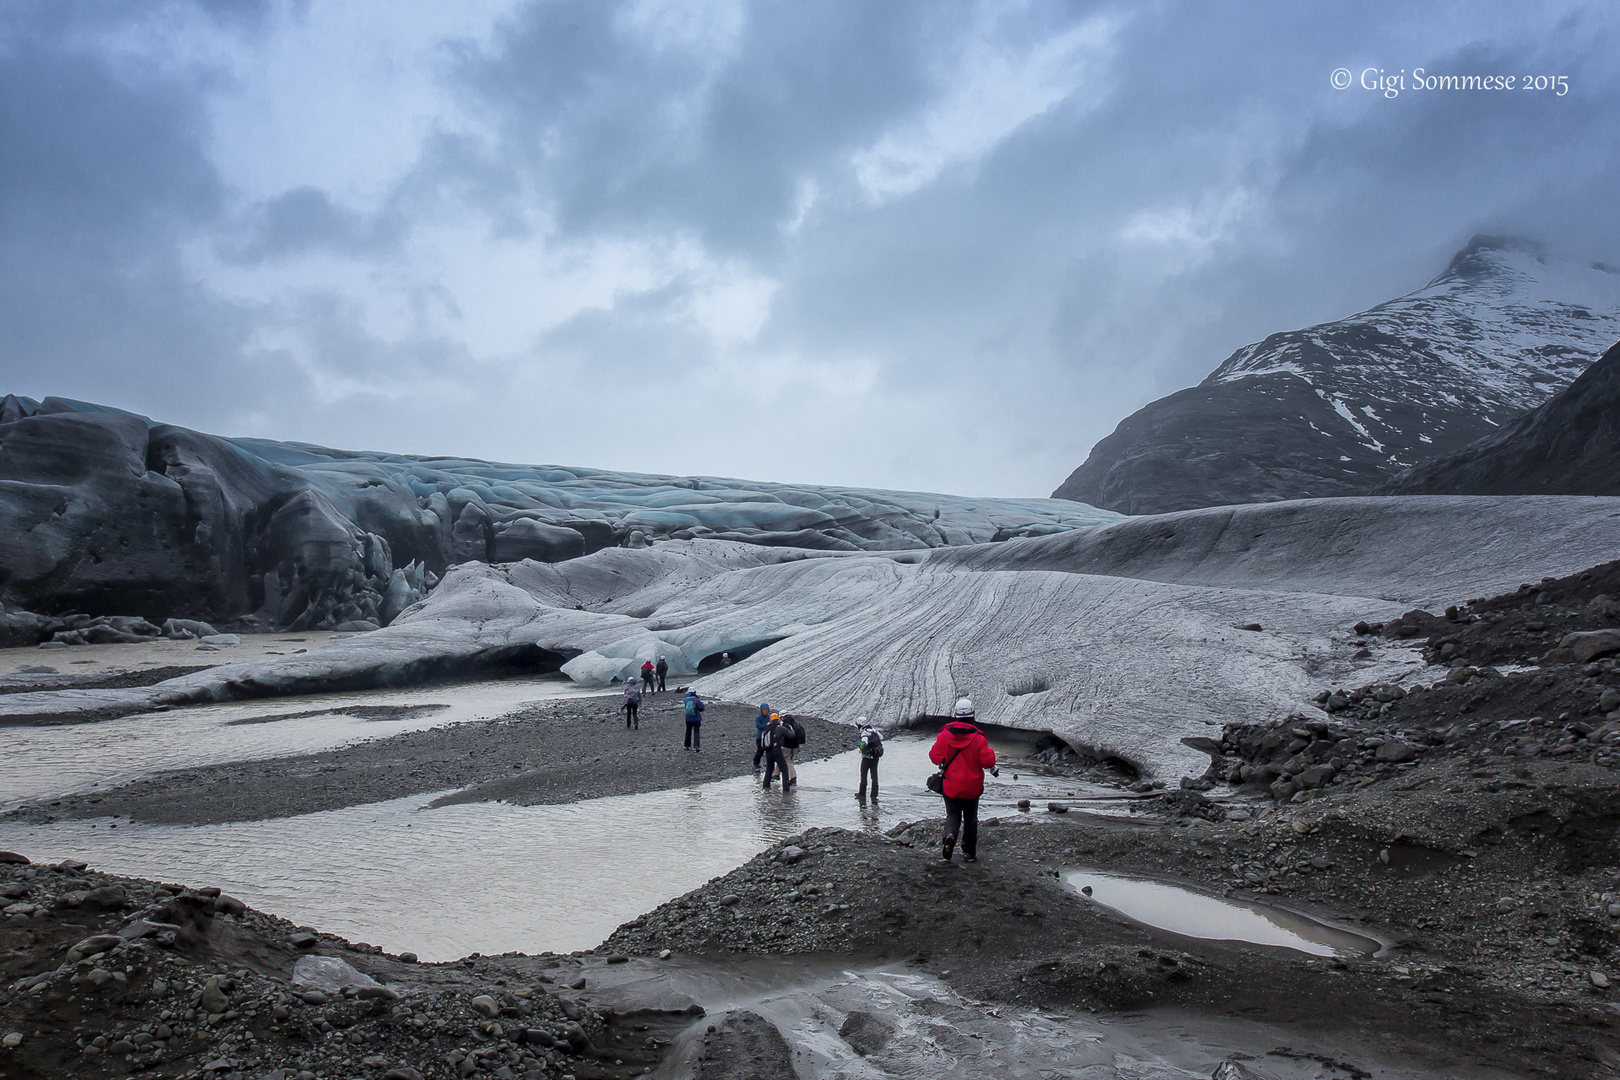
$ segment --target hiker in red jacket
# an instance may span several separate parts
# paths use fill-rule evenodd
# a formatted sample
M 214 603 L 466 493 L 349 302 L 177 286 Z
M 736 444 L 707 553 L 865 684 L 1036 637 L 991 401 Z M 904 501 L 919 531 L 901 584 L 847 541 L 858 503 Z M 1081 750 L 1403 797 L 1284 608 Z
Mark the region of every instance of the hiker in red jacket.
M 960 834 L 965 862 L 976 862 L 979 800 L 984 788 L 984 770 L 999 776 L 995 754 L 984 735 L 973 723 L 974 709 L 971 701 L 965 697 L 958 700 L 953 710 L 953 720 L 942 729 L 929 753 L 930 760 L 941 767 L 946 814 L 942 852 L 944 860 L 950 861 L 957 839 Z

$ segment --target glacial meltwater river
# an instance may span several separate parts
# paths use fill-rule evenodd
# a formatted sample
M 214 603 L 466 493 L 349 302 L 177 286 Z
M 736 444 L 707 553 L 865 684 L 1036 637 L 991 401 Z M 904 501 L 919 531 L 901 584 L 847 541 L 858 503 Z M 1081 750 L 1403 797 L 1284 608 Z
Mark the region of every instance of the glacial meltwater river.
M 78 858 L 108 872 L 221 887 L 257 908 L 331 932 L 436 961 L 481 953 L 568 951 L 594 946 L 620 924 L 738 866 L 773 843 L 816 825 L 875 830 L 939 814 L 939 799 L 925 790 L 927 740 L 896 735 L 881 763 L 883 803 L 865 807 L 852 796 L 859 768 L 854 751 L 801 765 L 794 793 L 764 792 L 752 776 L 662 791 L 539 807 L 491 802 L 429 807 L 442 791 L 293 817 L 200 826 L 154 825 L 94 818 L 39 824 L 0 821 L 0 845 L 42 862 Z M 561 680 L 524 679 L 422 691 L 386 691 L 202 706 L 102 723 L 0 730 L 0 807 L 94 786 L 107 788 L 156 770 L 301 753 L 406 731 L 499 716 L 533 701 L 582 693 Z M 987 788 L 983 814 L 1014 813 L 1015 799 L 1086 796 L 1107 800 L 1118 792 L 1004 770 Z M 342 715 L 343 708 L 448 704 L 401 720 L 365 720 Z M 261 724 L 243 720 L 325 710 L 323 715 Z

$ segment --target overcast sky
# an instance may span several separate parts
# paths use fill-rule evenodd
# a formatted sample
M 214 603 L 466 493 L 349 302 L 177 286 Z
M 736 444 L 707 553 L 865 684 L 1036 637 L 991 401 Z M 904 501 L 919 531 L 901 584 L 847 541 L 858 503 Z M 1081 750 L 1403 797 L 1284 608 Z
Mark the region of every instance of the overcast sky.
M 1573 256 L 1620 262 L 1620 8 L 1610 3 L 1173 3 L 723 1 L 130 3 L 7 0 L 0 20 L 0 391 L 91 399 L 208 431 L 418 453 L 982 494 L 1046 495 L 1121 418 L 1147 401 L 1199 380 L 1236 347 L 1274 331 L 1338 317 L 1422 285 L 1474 231 L 1524 234 Z M 1382 94 L 1330 84 L 1336 69 L 1567 76 L 1567 92 Z

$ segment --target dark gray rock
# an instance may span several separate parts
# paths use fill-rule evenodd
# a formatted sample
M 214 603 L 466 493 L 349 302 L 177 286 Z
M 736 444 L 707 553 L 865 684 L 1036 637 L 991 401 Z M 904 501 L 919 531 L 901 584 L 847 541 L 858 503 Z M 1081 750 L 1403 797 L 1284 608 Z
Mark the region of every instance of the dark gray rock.
M 1321 786 L 1331 780 L 1337 771 L 1332 765 L 1324 764 L 1307 768 L 1296 774 L 1292 778 L 1297 787 L 1304 790 L 1310 790 Z
M 1594 631 L 1576 632 L 1565 635 L 1558 643 L 1558 649 L 1568 651 L 1573 658 L 1573 662 L 1584 663 L 1600 657 L 1620 653 L 1620 629 L 1605 629 Z
M 201 992 L 200 1007 L 211 1014 L 222 1014 L 229 1008 L 229 1000 L 223 988 L 221 979 L 217 976 L 211 976 Z
M 881 1052 L 893 1037 L 895 1032 L 893 1025 L 877 1015 L 856 1009 L 848 1014 L 839 1029 L 839 1034 L 860 1056 L 870 1056 Z
M 81 905 L 106 910 L 114 910 L 124 907 L 128 902 L 127 894 L 123 888 L 116 886 L 102 886 L 86 891 L 81 900 Z
M 1380 762 L 1398 764 L 1415 760 L 1416 752 L 1414 748 L 1407 744 L 1398 740 L 1389 740 L 1378 746 L 1375 752 L 1375 759 Z

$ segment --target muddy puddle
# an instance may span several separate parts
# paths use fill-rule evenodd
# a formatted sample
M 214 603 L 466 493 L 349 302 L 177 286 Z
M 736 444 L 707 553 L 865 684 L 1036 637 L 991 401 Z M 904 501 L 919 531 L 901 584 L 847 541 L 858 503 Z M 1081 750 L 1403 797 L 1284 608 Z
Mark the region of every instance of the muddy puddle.
M 1384 942 L 1279 906 L 1217 897 L 1167 884 L 1084 870 L 1073 870 L 1062 874 L 1066 886 L 1137 922 L 1184 936 L 1283 947 L 1318 956 L 1360 956 L 1376 954 L 1384 947 Z
M 622 923 L 733 869 L 774 842 L 814 826 L 888 830 L 902 821 L 938 816 L 941 804 L 923 785 L 932 770 L 925 741 L 896 736 L 882 762 L 883 803 L 864 806 L 852 796 L 859 765 L 854 752 L 799 766 L 800 782 L 791 795 L 762 791 L 752 776 L 670 790 L 531 807 L 488 802 L 430 807 L 443 792 L 288 818 L 199 826 L 152 825 L 98 820 L 0 824 L 0 846 L 45 862 L 77 857 L 113 873 L 219 885 L 260 909 L 396 951 L 413 950 L 426 959 L 452 959 L 470 953 L 569 951 L 594 946 Z M 1019 797 L 1045 798 L 1055 790 L 1084 796 L 1081 785 L 1003 771 L 987 788 L 983 813 L 1019 816 L 1012 806 Z M 223 729 L 233 738 L 283 727 L 286 722 Z M 443 711 L 425 720 L 442 723 Z
M 435 688 L 370 691 L 194 706 L 89 724 L 5 728 L 0 733 L 0 810 L 47 796 L 124 783 L 139 776 L 163 770 L 319 751 L 367 739 L 501 716 L 534 701 L 601 695 L 603 691 L 583 688 L 560 676 L 460 684 Z
M 1164 1010 L 1113 1017 L 1043 1012 L 967 999 L 933 976 L 910 967 L 845 965 L 823 958 L 738 957 L 721 966 L 688 959 L 586 965 L 584 972 L 592 1000 L 626 1011 L 653 1010 L 672 1013 L 696 1004 L 707 1013 L 680 1033 L 665 1066 L 652 1075 L 663 1080 L 687 1080 L 711 1025 L 725 1025 L 728 1013 L 755 1013 L 776 1026 L 793 1050 L 797 1074 L 826 1080 L 1028 1078 L 1131 1078 L 1135 1080 L 1206 1080 L 1223 1061 L 1242 1060 L 1250 1070 L 1236 1075 L 1291 1080 L 1344 1074 L 1325 1070 L 1321 1059 L 1355 1057 L 1359 1075 L 1399 1080 L 1436 1077 L 1432 1069 L 1407 1067 L 1338 1042 L 1316 1046 L 1308 1033 L 1245 1020 L 1194 1018 Z M 1270 1053 L 1280 1045 L 1289 1046 L 1289 1057 Z

